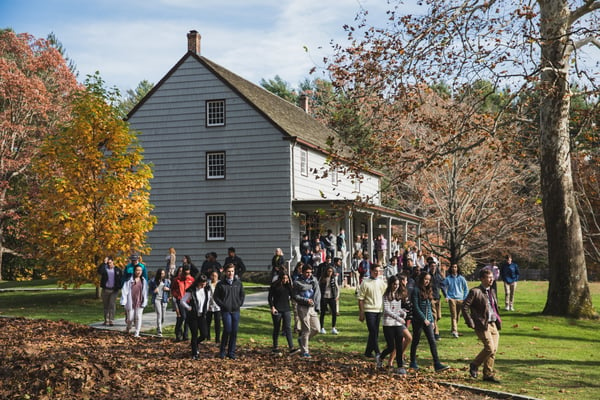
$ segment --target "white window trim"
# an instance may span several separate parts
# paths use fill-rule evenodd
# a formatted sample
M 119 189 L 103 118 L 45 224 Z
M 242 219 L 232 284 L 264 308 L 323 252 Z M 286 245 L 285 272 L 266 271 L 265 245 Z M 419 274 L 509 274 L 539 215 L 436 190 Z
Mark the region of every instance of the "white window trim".
M 226 227 L 227 229 L 226 220 L 226 213 L 206 213 L 206 241 L 225 241 L 226 237 Z M 210 222 L 211 217 L 221 217 L 223 222 L 223 227 L 222 225 L 223 232 L 222 236 L 215 237 L 211 237 L 211 230 L 212 226 Z
M 206 179 L 208 180 L 221 179 L 225 179 L 226 173 L 226 155 L 225 151 L 215 151 L 211 152 L 207 152 L 206 155 Z M 222 175 L 211 175 L 211 155 L 222 155 L 223 163 L 222 167 L 223 171 Z
M 302 176 L 306 176 L 307 177 L 309 173 L 308 160 L 308 149 L 304 148 L 300 148 L 300 171 Z
M 206 126 L 208 127 L 212 127 L 225 126 L 226 116 L 226 107 L 225 100 L 207 100 L 206 103 Z M 210 120 L 211 114 L 210 109 L 210 105 L 213 104 L 218 104 L 222 104 L 222 121 L 215 123 L 211 123 Z

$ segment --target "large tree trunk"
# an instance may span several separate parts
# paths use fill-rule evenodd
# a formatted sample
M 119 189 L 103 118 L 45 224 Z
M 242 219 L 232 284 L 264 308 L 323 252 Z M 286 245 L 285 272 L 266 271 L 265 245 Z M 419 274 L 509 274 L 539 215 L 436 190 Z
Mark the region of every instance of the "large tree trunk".
M 566 0 L 544 0 L 539 2 L 541 11 L 540 28 L 542 40 L 541 82 L 540 91 L 542 97 L 540 109 L 541 183 L 545 224 L 547 234 L 550 277 L 547 301 L 543 313 L 580 318 L 587 318 L 596 316 L 592 303 L 589 289 L 580 221 L 574 194 L 570 154 L 569 121 L 570 96 L 568 71 L 571 51 L 569 47 L 568 28 L 569 7 Z

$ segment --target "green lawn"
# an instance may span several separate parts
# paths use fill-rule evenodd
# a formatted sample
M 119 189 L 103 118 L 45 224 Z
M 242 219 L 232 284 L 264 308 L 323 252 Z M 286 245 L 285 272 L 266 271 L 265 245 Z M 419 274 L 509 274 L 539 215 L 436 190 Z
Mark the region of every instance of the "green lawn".
M 461 322 L 459 329 L 463 335 L 457 339 L 450 338 L 449 329 L 450 324 L 447 306 L 443 306 L 443 317 L 440 323 L 442 339 L 438 344 L 438 351 L 443 362 L 451 365 L 454 370 L 439 377 L 445 381 L 514 393 L 545 399 L 599 399 L 600 389 L 600 321 L 578 320 L 544 316 L 540 314 L 545 302 L 547 282 L 520 282 L 516 292 L 515 312 L 502 312 L 503 326 L 496 366 L 502 385 L 484 383 L 467 377 L 466 367 L 481 347 L 474 334 Z M 95 290 L 88 288 L 78 290 L 7 292 L 0 293 L 0 316 L 24 316 L 32 318 L 63 319 L 86 324 L 98 321 L 102 313 L 101 301 L 94 298 Z M 356 301 L 352 290 L 343 290 L 341 312 L 337 325 L 340 335 L 318 335 L 311 343 L 312 352 L 316 355 L 320 352 L 353 354 L 362 359 L 367 334 L 365 326 L 358 321 Z M 267 306 L 242 311 L 239 338 L 240 346 L 264 347 L 267 351 L 271 344 L 271 320 Z M 418 352 L 419 364 L 423 367 L 432 364 L 426 340 L 422 337 Z M 600 283 L 591 283 L 594 304 L 600 310 Z M 327 315 L 325 325 L 330 332 L 331 320 Z M 503 302 L 503 289 L 499 288 L 499 301 Z M 384 339 L 381 333 L 380 344 L 384 348 Z M 173 333 L 171 328 L 165 331 L 167 336 Z M 11 287 L 5 282 L 0 288 Z M 45 286 L 50 287 L 56 287 L 55 283 Z M 476 282 L 471 282 L 470 287 L 475 286 Z

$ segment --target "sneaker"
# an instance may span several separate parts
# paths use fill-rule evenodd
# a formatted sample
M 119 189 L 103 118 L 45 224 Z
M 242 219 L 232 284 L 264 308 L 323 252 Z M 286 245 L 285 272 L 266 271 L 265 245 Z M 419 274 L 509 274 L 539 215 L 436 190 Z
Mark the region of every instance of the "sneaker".
M 434 334 L 434 338 L 436 341 L 440 341 L 441 339 L 441 338 L 439 334 Z
M 301 349 L 299 348 L 292 348 L 289 350 L 289 354 L 292 355 L 297 353 L 301 351 Z
M 400 368 L 398 368 L 396 372 L 401 375 L 406 375 L 407 373 L 406 369 L 402 367 Z
M 455 338 L 459 338 L 458 332 L 452 332 L 451 335 Z
M 326 334 L 326 332 L 325 328 L 321 328 L 320 333 L 322 334 Z
M 232 360 L 236 360 L 236 355 L 231 353 L 232 354 L 228 354 L 228 358 Z
M 379 353 L 375 355 L 375 358 L 376 366 L 379 370 L 380 369 L 383 367 L 380 354 Z
M 308 353 L 303 353 L 302 356 L 304 358 L 311 358 L 311 355 Z
M 225 358 L 225 353 L 219 353 L 218 358 L 223 359 Z
M 272 351 L 272 353 L 278 354 L 282 352 L 277 348 L 273 348 Z
M 435 366 L 435 371 L 438 372 L 446 370 L 450 368 L 448 365 L 440 364 L 439 364 Z
M 506 311 L 510 311 L 510 307 L 508 306 L 506 306 L 505 309 Z
M 158 337 L 163 337 L 162 333 L 158 333 L 157 336 Z
M 410 368 L 414 370 L 419 370 L 419 367 L 416 362 L 410 362 L 409 367 Z
M 508 307 L 510 308 L 510 311 L 514 311 L 514 307 L 512 306 Z
M 472 378 L 477 378 L 478 374 L 478 368 L 475 364 L 471 363 L 470 365 L 469 363 L 469 373 Z
M 334 327 L 331 332 L 333 335 L 337 335 L 339 334 L 338 330 Z

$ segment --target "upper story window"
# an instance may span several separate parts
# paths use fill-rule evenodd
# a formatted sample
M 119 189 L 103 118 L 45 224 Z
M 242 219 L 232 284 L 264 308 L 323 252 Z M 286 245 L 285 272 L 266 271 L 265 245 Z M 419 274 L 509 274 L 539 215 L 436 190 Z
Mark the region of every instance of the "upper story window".
M 225 100 L 211 100 L 206 102 L 206 127 L 225 126 Z
M 337 186 L 339 181 L 338 173 L 338 169 L 335 167 L 334 167 L 330 169 L 331 182 L 333 186 Z
M 300 151 L 300 167 L 301 175 L 304 176 L 308 176 L 309 169 L 308 166 L 308 150 L 304 148 L 303 147 Z
M 206 179 L 225 179 L 225 171 L 226 163 L 225 152 L 206 152 Z

